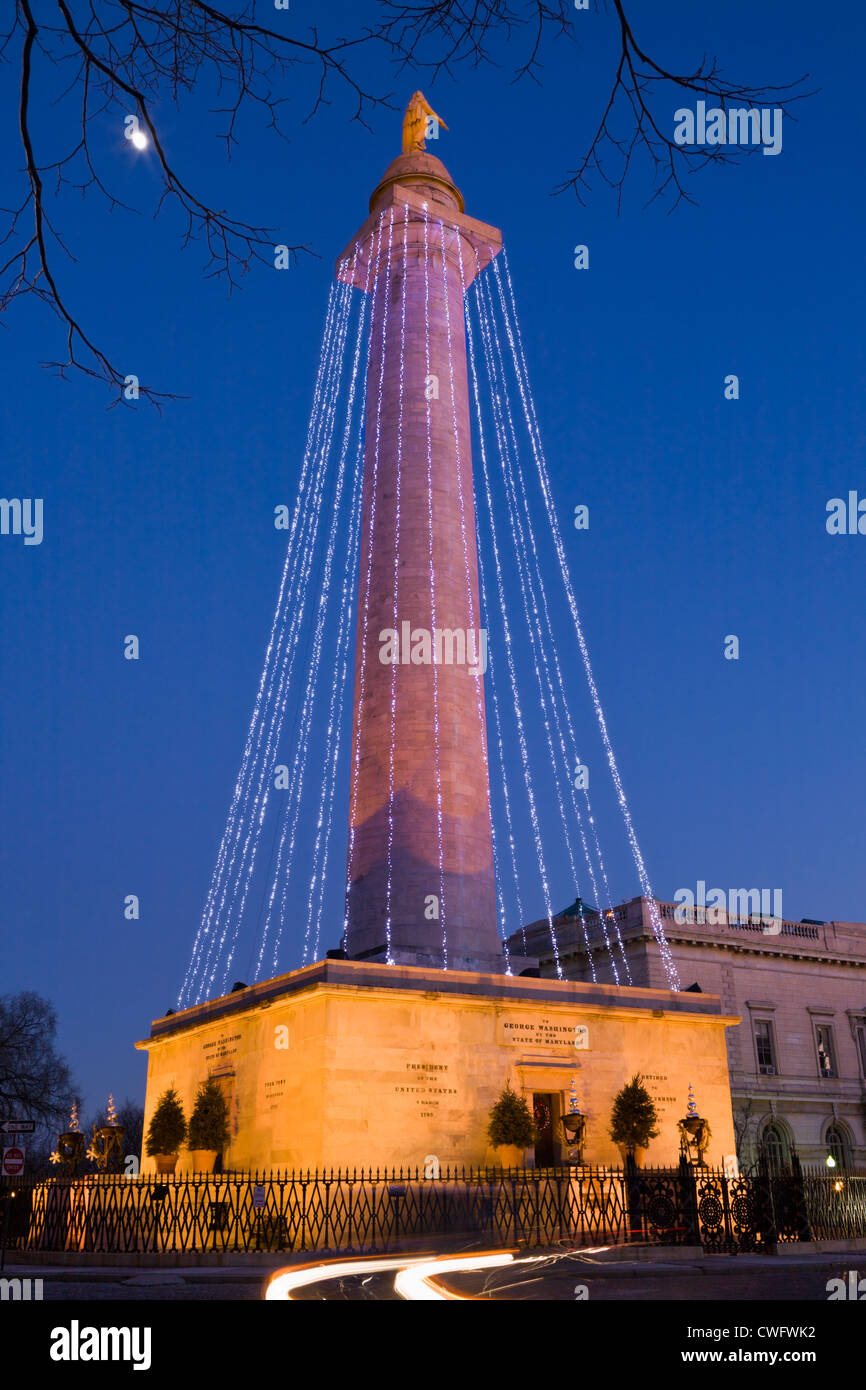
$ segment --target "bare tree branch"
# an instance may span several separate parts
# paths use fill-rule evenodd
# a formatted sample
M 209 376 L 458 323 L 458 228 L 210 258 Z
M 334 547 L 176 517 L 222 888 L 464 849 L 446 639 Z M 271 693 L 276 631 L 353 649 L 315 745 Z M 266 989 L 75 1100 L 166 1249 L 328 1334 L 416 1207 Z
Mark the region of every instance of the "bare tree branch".
M 624 187 L 637 153 L 648 156 L 653 176 L 653 191 L 647 203 L 669 196 L 671 212 L 683 201 L 696 202 L 685 187 L 685 179 L 708 165 L 737 164 L 746 156 L 761 151 L 761 145 L 697 148 L 677 144 L 666 128 L 673 118 L 674 96 L 690 95 L 709 100 L 726 113 L 731 107 L 777 107 L 792 119 L 791 104 L 814 94 L 803 89 L 808 73 L 786 84 L 752 86 L 726 78 L 716 58 L 703 57 L 693 73 L 679 75 L 650 56 L 636 40 L 621 0 L 611 0 L 619 31 L 620 51 L 614 78 L 603 114 L 581 163 L 555 191 L 573 190 L 583 206 L 591 190 L 593 173 L 617 194 L 617 210 L 621 209 Z M 621 130 L 615 123 L 622 110 L 624 118 Z M 603 8 L 608 11 L 608 0 L 603 0 Z
M 94 121 L 114 111 L 121 119 L 134 114 L 154 151 L 162 183 L 155 214 L 171 204 L 181 211 L 181 245 L 200 242 L 207 251 L 204 274 L 226 279 L 230 292 L 255 261 L 272 266 L 275 244 L 286 245 L 293 260 L 311 250 L 306 243 L 291 244 L 272 227 L 250 223 L 208 203 L 171 161 L 154 114 L 158 101 L 168 98 L 175 102 L 208 78 L 228 100 L 214 112 L 226 119 L 222 134 L 229 157 L 237 141 L 236 124 L 246 106 L 263 111 L 268 128 L 286 138 L 279 121 L 289 77 L 297 67 L 309 69 L 312 95 L 307 120 L 327 101 L 332 83 L 348 92 L 354 105 L 351 118 L 364 124 L 373 107 L 389 104 L 388 95 L 370 93 L 349 68 L 352 51 L 372 38 L 367 32 L 356 38 L 321 44 L 315 29 L 306 38 L 256 23 L 251 2 L 230 13 L 203 0 L 176 0 L 159 7 L 142 0 L 56 0 L 46 19 L 30 0 L 15 0 L 15 22 L 0 40 L 0 60 L 7 60 L 14 38 L 20 39 L 19 127 L 27 195 L 17 206 L 2 209 L 8 220 L 0 245 L 11 251 L 0 269 L 0 314 L 28 294 L 50 307 L 64 327 L 66 358 L 42 364 L 65 376 L 73 370 L 111 385 L 115 404 L 126 403 L 127 374 L 88 334 L 59 285 L 55 263 L 58 250 L 73 258 L 50 221 L 45 179 L 53 180 L 55 198 L 66 185 L 84 196 L 91 190 L 104 197 L 110 210 L 134 211 L 110 190 L 94 162 L 89 137 Z M 59 158 L 49 158 L 37 148 L 32 117 L 37 70 L 50 80 L 53 71 L 69 74 L 53 99 L 59 103 L 70 97 L 80 103 L 77 141 Z M 156 405 L 174 395 L 138 382 L 137 394 Z
M 170 205 L 181 213 L 181 246 L 200 243 L 206 251 L 204 275 L 226 280 L 230 292 L 255 262 L 271 265 L 274 245 L 288 243 L 274 228 L 245 221 L 208 201 L 171 159 L 155 113 L 166 99 L 174 103 L 209 84 L 221 95 L 211 114 L 219 117 L 228 158 L 238 143 L 238 121 L 245 110 L 258 111 L 276 134 L 286 139 L 281 120 L 285 106 L 298 96 L 296 77 L 307 75 L 310 101 L 303 123 L 330 101 L 331 90 L 346 93 L 352 104 L 351 119 L 367 126 L 367 116 L 380 106 L 391 109 L 390 93 L 373 93 L 355 74 L 370 49 L 387 54 L 397 70 L 416 69 L 436 79 L 462 65 L 496 64 L 509 42 L 517 45 L 511 79 L 539 79 L 544 41 L 575 38 L 572 0 L 372 0 L 377 22 L 348 37 L 322 43 L 315 28 L 304 35 L 256 22 L 254 0 L 224 8 L 204 0 L 39 0 L 15 0 L 13 22 L 0 35 L 0 62 L 10 63 L 20 48 L 19 133 L 24 159 L 22 193 L 0 212 L 7 220 L 0 232 L 0 314 L 28 294 L 50 308 L 62 324 L 66 357 L 42 364 L 65 376 L 74 371 L 109 384 L 116 404 L 125 402 L 127 375 L 84 328 L 58 278 L 57 256 L 75 259 L 48 212 L 66 189 L 102 197 L 110 210 L 134 211 L 110 189 L 92 154 L 90 136 L 95 121 L 135 116 L 153 151 L 161 182 L 155 213 Z M 597 181 L 616 192 L 618 208 L 637 159 L 648 159 L 654 186 L 649 200 L 693 201 L 685 180 L 707 165 L 733 164 L 761 146 L 699 148 L 677 144 L 669 132 L 675 97 L 706 98 L 726 111 L 733 105 L 781 107 L 789 116 L 792 104 L 811 94 L 802 89 L 808 75 L 782 85 L 749 86 L 726 78 L 715 58 L 703 58 L 693 73 L 677 74 L 637 41 L 626 13 L 626 0 L 599 0 L 614 24 L 619 46 L 608 98 L 585 155 L 555 191 L 572 190 L 583 204 Z M 77 102 L 76 134 L 65 154 L 50 158 L 33 135 L 49 102 Z M 156 405 L 173 395 L 139 383 L 138 393 Z M 301 243 L 287 246 L 293 260 L 311 247 Z

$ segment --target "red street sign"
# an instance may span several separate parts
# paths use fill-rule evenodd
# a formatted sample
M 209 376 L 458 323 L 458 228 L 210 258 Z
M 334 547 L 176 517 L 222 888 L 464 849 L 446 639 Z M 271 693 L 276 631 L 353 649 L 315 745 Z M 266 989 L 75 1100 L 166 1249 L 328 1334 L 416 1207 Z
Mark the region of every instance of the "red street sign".
M 3 1150 L 2 1167 L 3 1176 L 12 1177 L 20 1175 L 23 1170 L 25 1158 L 24 1150 L 19 1147 L 10 1147 Z

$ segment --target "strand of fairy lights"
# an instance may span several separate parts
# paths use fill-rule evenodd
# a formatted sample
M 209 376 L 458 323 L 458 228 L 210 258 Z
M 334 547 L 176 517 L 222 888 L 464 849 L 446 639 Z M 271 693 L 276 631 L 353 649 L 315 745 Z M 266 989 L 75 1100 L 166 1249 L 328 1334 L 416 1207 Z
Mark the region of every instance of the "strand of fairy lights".
M 218 944 L 215 931 L 202 967 L 197 999 L 212 985 L 224 947 L 231 914 L 255 825 L 254 816 L 263 779 L 270 772 L 284 705 L 283 696 L 300 631 L 302 616 L 306 610 L 310 569 L 319 526 L 325 473 L 330 446 L 328 402 L 333 393 L 335 366 L 340 357 L 343 322 L 349 306 L 341 285 L 338 290 L 340 308 L 323 386 L 324 410 L 320 412 L 311 449 L 313 480 L 304 521 L 298 533 L 298 562 L 295 568 L 295 583 L 290 602 L 284 604 L 276 645 L 277 661 L 272 670 L 239 817 L 238 830 L 224 875 L 222 891 L 215 908 L 215 922 L 223 925 Z M 233 884 L 228 911 L 225 901 Z M 247 837 L 241 842 L 245 821 L 247 826 Z M 240 862 L 234 871 L 240 849 Z
M 318 686 L 318 670 L 321 654 L 322 634 L 330 588 L 331 569 L 337 528 L 330 527 L 324 572 L 320 581 L 314 643 L 305 690 L 298 737 L 295 743 L 295 756 L 286 808 L 294 801 L 297 816 L 303 789 L 303 781 L 309 733 Z M 247 835 L 250 844 L 233 937 L 225 969 L 224 982 L 227 978 L 245 908 L 272 786 L 271 762 L 263 764 L 254 812 L 254 834 Z M 292 686 L 294 662 L 299 648 L 301 626 L 296 622 L 277 697 L 277 712 L 271 749 L 275 758 L 281 734 L 286 706 Z M 328 428 L 323 456 L 328 461 L 334 443 L 338 402 L 341 394 L 349 318 L 347 314 L 339 347 L 338 367 L 329 400 Z M 344 483 L 344 455 L 338 468 L 332 511 L 338 516 Z M 314 548 L 310 545 L 307 583 L 312 572 Z M 343 287 L 350 310 L 352 301 L 352 290 L 345 283 Z M 320 510 L 324 493 L 325 469 L 322 474 L 323 485 L 318 500 Z M 299 777 L 298 772 L 299 752 L 304 752 Z M 353 274 L 358 253 L 356 248 L 352 263 Z M 345 261 L 339 269 L 345 271 Z
M 354 869 L 355 837 L 360 777 L 361 744 L 365 704 L 370 592 L 371 586 L 378 483 L 378 458 L 382 403 L 385 343 L 382 335 L 381 343 L 382 356 L 379 373 L 375 443 L 370 481 L 370 509 L 366 543 L 366 562 L 363 586 L 359 579 L 359 609 L 361 613 L 360 666 L 354 735 L 353 761 L 347 860 L 347 877 L 344 918 L 343 939 L 348 949 L 349 908 Z M 373 281 L 370 336 L 368 352 L 367 376 L 368 380 L 372 363 L 374 328 L 376 324 L 375 310 L 380 278 L 379 274 L 384 213 L 379 217 L 376 232 L 375 269 Z M 387 311 L 387 283 L 384 290 Z M 393 208 L 389 222 L 393 225 Z M 363 587 L 363 605 L 360 600 Z
M 524 953 L 527 953 L 526 944 L 525 921 L 521 896 L 509 792 L 506 770 L 498 694 L 495 676 L 495 666 L 492 649 L 488 649 L 488 687 L 491 693 L 494 712 L 494 719 L 499 759 L 499 774 L 503 789 L 507 833 L 517 906 L 518 920 L 521 925 Z M 478 556 L 479 578 L 483 611 L 489 613 L 483 555 L 479 533 Z M 501 925 L 501 934 L 504 939 L 506 932 L 506 913 L 503 888 L 499 875 L 497 857 L 497 894 L 499 905 Z M 494 822 L 491 817 L 491 822 L 495 859 L 497 856 L 497 840 Z
M 401 533 L 401 479 L 403 460 L 404 393 L 405 383 L 405 330 L 408 277 L 408 204 L 403 205 L 403 257 L 401 291 L 400 345 L 399 360 L 397 444 L 395 466 L 395 525 L 393 587 L 394 592 L 393 615 L 393 630 L 399 631 L 399 557 Z M 391 965 L 394 819 L 395 785 L 395 760 L 397 729 L 397 661 L 392 663 L 391 674 L 389 759 L 388 828 L 386 850 L 386 961 Z
M 309 945 L 313 922 L 315 889 L 319 889 L 312 959 L 317 954 L 336 786 L 336 775 L 341 744 L 344 698 L 347 681 L 347 653 L 351 625 L 350 612 L 357 544 L 360 533 L 361 501 L 363 481 L 362 454 L 362 422 L 366 391 L 363 384 L 358 419 L 358 441 L 347 531 L 347 555 L 343 577 L 335 660 L 336 679 L 331 685 L 325 761 L 322 780 L 308 901 L 308 912 L 303 951 L 304 964 L 310 958 Z M 355 412 L 354 408 L 368 299 L 370 265 L 368 260 L 366 286 L 362 296 L 339 468 L 343 469 L 348 455 Z M 285 915 L 283 911 L 274 952 L 275 968 Z M 283 878 L 283 891 L 286 895 L 287 873 Z
M 487 504 L 487 513 L 495 565 L 499 601 L 502 618 L 507 662 L 530 817 L 546 912 L 556 964 L 557 976 L 563 978 L 554 923 L 550 889 L 536 804 L 534 789 L 512 647 L 511 629 L 505 597 L 503 574 L 499 551 L 486 448 L 481 447 L 482 470 Z M 486 355 L 487 345 L 484 341 L 483 319 L 479 315 L 479 328 Z M 479 411 L 479 435 L 483 439 L 483 425 Z M 476 368 L 474 348 L 472 354 L 473 375 Z
M 341 283 L 342 310 L 331 368 L 325 384 L 326 407 L 316 446 L 318 466 L 314 484 L 310 523 L 307 529 L 302 550 L 298 591 L 299 600 L 284 621 L 281 637 L 282 661 L 276 686 L 272 696 L 270 716 L 247 813 L 247 829 L 224 918 L 223 932 L 210 974 L 206 976 L 205 989 L 211 993 L 220 961 L 226 959 L 226 938 L 234 921 L 226 968 L 231 961 L 244 912 L 249 885 L 255 863 L 271 789 L 274 768 L 302 630 L 302 619 L 306 611 L 314 558 L 317 553 L 325 487 L 334 434 L 337 400 L 339 396 L 345 358 L 345 345 L 351 301 L 349 289 Z
M 562 830 L 576 893 L 580 897 L 579 878 L 573 853 L 562 789 L 562 767 L 568 763 L 554 692 L 547 665 L 545 647 L 538 630 L 538 603 L 527 561 L 524 535 L 518 510 L 514 474 L 517 469 L 517 442 L 502 374 L 502 360 L 490 303 L 485 299 L 483 282 L 479 287 L 480 304 L 486 320 L 491 353 L 488 363 L 491 380 L 492 404 L 500 441 L 500 454 L 508 515 L 517 562 L 524 616 L 531 643 L 533 664 Z M 578 811 L 578 825 L 594 892 L 598 894 L 593 869 Z M 592 977 L 597 978 L 582 910 L 580 916 Z M 548 709 L 553 713 L 562 759 L 556 757 Z M 618 977 L 615 961 L 613 967 L 616 983 Z M 505 424 L 509 426 L 510 447 Z M 516 456 L 512 462 L 511 448 Z M 545 685 L 549 695 L 545 699 Z
M 341 660 L 338 641 L 338 683 L 340 692 L 335 721 L 336 734 L 330 773 L 330 793 L 316 917 L 312 960 L 318 959 L 321 927 L 335 796 L 337 773 L 341 744 L 344 698 L 348 685 L 348 668 L 351 631 L 352 600 L 360 550 L 359 546 L 362 517 L 363 471 L 362 435 L 356 457 L 356 470 L 343 593 L 344 613 L 344 632 Z
M 317 828 L 308 900 L 308 910 L 302 962 L 317 959 L 336 790 L 337 774 L 342 738 L 344 698 L 348 680 L 348 656 L 351 628 L 351 605 L 358 541 L 360 534 L 363 472 L 360 449 L 356 457 L 347 531 L 346 563 L 344 569 L 334 667 L 335 679 L 331 685 L 329 719 L 317 821 Z M 355 383 L 354 378 L 347 412 L 347 449 L 349 426 L 351 422 Z M 313 928 L 314 898 L 317 894 L 318 900 Z M 312 954 L 309 950 L 311 929 L 314 933 Z
M 516 554 L 525 622 L 529 634 L 532 650 L 532 662 L 537 682 L 543 724 L 553 771 L 558 804 L 573 881 L 577 882 L 577 872 L 567 828 L 558 774 L 558 763 L 555 756 L 542 678 L 538 662 L 537 641 L 532 620 L 521 551 L 522 547 L 515 531 L 514 510 L 511 497 L 506 486 L 506 498 L 512 538 L 512 550 Z M 509 446 L 498 385 L 493 340 L 493 325 L 488 306 L 484 280 L 479 276 L 477 301 L 481 337 L 490 389 L 490 396 L 496 441 L 504 478 L 509 478 L 506 462 Z M 548 886 L 545 898 L 557 971 L 561 974 L 558 949 Z
M 526 954 L 525 916 L 523 910 L 505 757 L 492 643 L 488 652 L 489 689 L 492 697 L 499 762 L 499 773 L 503 791 L 507 833 L 513 877 L 518 919 L 521 925 L 524 953 Z M 486 441 L 481 410 L 472 325 L 466 304 L 466 328 L 473 392 L 482 461 L 486 474 Z M 488 602 L 485 570 L 478 512 L 476 508 L 477 551 L 482 604 L 484 612 L 488 614 L 492 611 Z M 505 912 L 502 885 L 498 883 L 498 888 L 503 934 L 505 931 Z M 505 614 L 504 597 L 500 592 L 500 612 Z
M 445 306 L 446 331 L 448 350 L 449 384 L 457 470 L 461 539 L 466 587 L 466 599 L 469 631 L 475 631 L 475 617 L 470 563 L 468 531 L 466 522 L 463 466 L 456 403 L 451 321 L 446 259 L 445 226 L 441 217 L 439 221 L 442 265 L 442 287 Z M 488 821 L 491 827 L 491 839 L 494 858 L 494 882 L 498 884 L 497 856 L 490 795 L 489 763 L 484 706 L 484 691 L 483 674 L 479 671 L 476 675 L 476 701 L 482 757 Z M 465 299 L 465 269 L 463 260 L 462 237 L 459 229 L 452 229 L 456 238 L 461 291 L 461 316 Z M 506 973 L 511 973 L 509 950 L 505 931 L 504 904 L 501 904 L 501 934 L 506 960 Z M 479 630 L 476 657 L 480 658 L 481 635 Z M 471 463 L 468 477 L 471 484 Z
M 179 1007 L 197 972 L 199 955 L 204 941 L 211 929 L 213 911 L 227 858 L 229 841 L 234 831 L 238 806 L 247 780 L 249 760 L 252 755 L 255 732 L 260 723 L 263 703 L 269 683 L 278 627 L 287 589 L 291 589 L 296 551 L 294 545 L 295 529 L 305 492 L 310 456 L 310 447 L 320 408 L 322 388 L 328 359 L 333 341 L 333 330 L 337 299 L 336 286 L 332 286 L 330 292 L 301 474 L 292 527 L 289 535 L 278 597 L 257 696 L 230 808 L 201 922 L 194 941 L 190 961 L 178 999 Z
M 601 733 L 609 768 L 620 805 L 627 834 L 643 891 L 648 898 L 651 921 L 669 983 L 674 988 L 679 988 L 679 976 L 665 936 L 649 881 L 597 690 L 576 602 L 551 494 L 547 470 L 517 314 L 514 289 L 506 253 L 504 261 L 510 304 L 506 304 L 501 277 L 497 266 L 497 284 L 502 311 L 532 448 L 561 574 L 577 636 L 589 689 Z M 611 914 L 619 947 L 625 960 L 625 952 L 615 911 L 611 905 Z
M 308 528 L 302 558 L 298 591 L 299 600 L 289 618 L 288 631 L 283 626 L 282 657 L 276 691 L 272 699 L 271 714 L 255 779 L 255 788 L 247 815 L 247 829 L 230 897 L 224 913 L 223 930 L 210 972 L 205 974 L 199 993 L 211 994 L 221 959 L 226 958 L 226 939 L 234 921 L 226 972 L 233 956 L 235 943 L 243 916 L 250 880 L 255 862 L 271 788 L 276 753 L 279 743 L 307 601 L 310 577 L 317 545 L 328 466 L 333 441 L 337 400 L 339 396 L 345 357 L 345 344 L 351 301 L 349 288 L 341 283 L 342 308 L 332 370 L 325 388 L 326 408 L 317 451 L 319 464 L 315 480 L 311 523 Z M 227 883 L 219 911 L 223 909 L 228 889 Z
M 317 434 L 322 404 L 324 383 L 333 351 L 339 287 L 334 283 L 330 291 L 301 472 L 275 611 L 253 712 L 230 808 L 201 922 L 194 941 L 190 960 L 177 1003 L 181 1007 L 196 976 L 205 941 L 212 931 L 214 910 L 238 816 L 238 810 L 248 779 L 250 761 L 257 746 L 256 731 L 260 729 L 269 694 L 272 675 L 271 664 L 278 650 L 278 634 L 281 616 L 294 583 L 299 548 L 297 537 L 298 521 L 306 517 L 306 490 L 313 454 L 313 441 Z
M 539 557 L 532 516 L 523 470 L 516 468 L 516 479 L 520 487 L 520 494 L 523 503 L 532 559 L 534 563 L 539 595 L 541 595 L 541 609 L 544 616 L 548 644 L 542 644 L 542 653 L 545 653 L 545 670 L 546 668 L 546 652 L 550 652 L 556 676 L 556 688 L 548 674 L 550 698 L 553 704 L 553 709 L 557 709 L 557 698 L 562 707 L 573 758 L 576 763 L 583 763 L 578 749 L 562 671 L 557 650 L 544 579 L 544 574 Z M 603 899 L 596 883 L 594 866 L 585 835 L 580 806 L 573 783 L 569 779 L 569 788 L 580 835 L 595 897 L 601 911 L 601 902 L 605 900 L 610 909 L 609 916 L 614 925 L 614 931 L 628 982 L 631 984 L 631 970 L 621 936 L 613 906 L 613 900 L 601 845 L 599 838 L 588 787 L 582 788 L 587 809 L 587 822 L 590 828 L 603 885 Z M 495 335 L 498 344 L 503 386 L 503 392 L 509 405 L 509 414 L 517 457 L 516 432 L 510 412 L 510 393 L 507 389 L 505 363 L 502 358 L 499 335 Z M 557 718 L 557 731 L 563 756 L 567 763 L 567 754 L 563 741 L 562 728 Z M 578 912 L 584 937 L 588 936 L 581 901 Z M 605 920 L 602 916 L 602 932 L 606 948 L 610 955 L 610 943 L 607 934 Z M 616 975 L 616 964 L 611 956 L 613 969 Z
M 506 376 L 506 370 L 499 333 L 493 335 L 498 359 L 499 376 L 514 452 L 514 464 L 508 455 L 503 455 L 503 470 L 510 474 L 506 481 L 517 513 L 518 555 L 523 561 L 530 585 L 532 612 L 537 620 L 539 615 L 538 596 L 541 596 L 541 612 L 545 617 L 546 639 L 539 634 L 539 648 L 554 721 L 563 767 L 570 766 L 560 713 L 561 705 L 571 741 L 571 756 L 579 762 L 573 726 L 557 652 L 544 581 L 532 517 L 522 470 L 518 464 L 518 442 Z M 595 900 L 599 905 L 603 941 L 616 983 L 620 983 L 616 960 L 607 933 L 607 917 L 603 916 L 601 905 L 603 900 L 595 874 L 594 860 L 588 842 L 577 794 L 570 778 L 566 777 L 573 809 Z M 594 840 L 608 901 L 613 912 L 602 853 L 587 792 L 583 792 L 587 799 L 587 818 Z M 578 884 L 578 915 L 590 965 L 592 966 L 592 954 L 588 930 Z M 517 499 L 518 485 L 524 505 L 525 528 L 531 543 L 527 550 Z M 620 943 L 620 950 L 628 978 L 631 982 L 631 973 Z M 550 672 L 548 652 L 552 658 L 556 676 L 556 683 Z M 495 317 L 491 300 L 491 315 L 494 323 Z M 534 576 L 529 559 L 534 560 Z
M 289 884 L 294 863 L 297 831 L 302 803 L 314 710 L 319 692 L 319 674 L 330 595 L 333 566 L 339 527 L 335 525 L 330 528 L 322 574 L 319 584 L 319 594 L 308 674 L 295 743 L 288 797 L 285 805 L 277 860 L 263 933 L 258 969 L 264 953 L 264 944 L 270 929 L 275 888 L 278 881 L 282 886 L 280 925 L 274 942 L 273 967 L 277 971 L 280 944 Z M 346 476 L 346 462 L 351 429 L 363 324 L 359 314 L 355 349 L 349 385 L 343 440 L 338 460 L 332 509 L 335 516 L 339 517 Z M 358 252 L 356 247 L 350 273 L 354 277 Z M 317 862 L 318 846 L 313 865 Z
M 534 667 L 562 829 L 577 895 L 580 900 L 579 880 L 573 854 L 562 788 L 562 768 L 568 766 L 568 754 L 563 734 L 556 692 L 548 664 L 547 645 L 553 646 L 553 633 L 549 628 L 549 644 L 543 641 L 540 633 L 538 597 L 527 553 L 526 539 L 518 504 L 516 474 L 520 473 L 518 439 L 508 393 L 501 343 L 496 328 L 492 299 L 487 299 L 485 283 L 479 286 L 480 305 L 488 323 L 492 359 L 489 363 L 494 410 L 498 412 L 502 433 L 500 454 L 510 527 L 514 539 L 524 612 L 531 643 Z M 568 779 L 594 898 L 599 901 L 598 887 L 578 803 Z M 579 915 L 592 976 L 596 977 L 587 927 L 581 906 Z M 619 984 L 619 972 L 604 928 L 605 946 L 610 956 L 615 983 Z M 548 705 L 552 714 L 561 756 L 556 755 L 548 712 Z
M 494 333 L 499 374 L 514 452 L 514 466 L 510 482 L 516 505 L 518 482 L 529 541 L 529 556 L 525 549 L 523 528 L 520 528 L 520 549 L 532 583 L 529 561 L 530 555 L 534 565 L 536 592 L 540 597 L 547 638 L 540 646 L 563 762 L 568 765 L 569 759 L 559 714 L 561 705 L 574 761 L 581 763 L 561 670 L 524 476 L 519 464 L 519 451 L 500 333 Z M 607 931 L 607 920 L 613 921 L 616 940 L 628 983 L 632 981 L 629 964 L 620 934 L 588 789 L 583 787 L 587 816 L 603 886 L 604 898 L 599 891 L 592 855 L 588 844 L 576 789 L 569 777 L 568 785 L 595 899 L 599 906 L 600 921 L 605 948 L 610 956 L 615 982 L 619 984 L 619 974 Z M 579 916 L 587 950 L 591 957 L 587 927 L 580 902 Z M 553 663 L 556 680 L 555 685 L 548 664 L 548 650 Z M 606 899 L 610 915 L 604 914 L 601 904 Z M 533 595 L 533 612 L 538 615 L 538 603 Z M 491 296 L 491 313 L 494 323 L 496 319 Z
M 439 859 L 440 909 L 442 925 L 443 971 L 448 969 L 447 922 L 445 896 L 443 807 L 441 770 L 437 663 L 432 661 L 434 732 L 434 755 L 437 795 L 437 826 Z M 425 388 L 428 521 L 429 533 L 429 566 L 431 613 L 431 634 L 437 630 L 434 550 L 432 451 L 432 416 L 430 394 Z M 425 376 L 428 383 L 431 375 L 430 328 L 429 237 L 428 203 L 423 203 L 424 220 L 425 340 Z
M 679 976 L 665 936 L 632 819 L 595 682 L 572 585 L 557 518 L 551 495 L 546 462 L 543 452 L 516 308 L 516 301 L 508 262 L 506 256 L 504 261 L 509 300 L 509 307 L 503 302 L 505 321 L 523 407 L 529 425 L 532 448 L 562 578 L 609 767 L 623 816 L 629 841 L 643 892 L 647 898 L 652 926 L 671 988 L 677 990 L 680 986 Z M 497 266 L 497 285 L 500 283 Z
M 487 448 L 479 389 L 479 380 L 472 323 L 467 304 L 466 327 L 477 425 L 490 528 L 499 595 L 499 611 L 502 616 L 506 655 L 513 700 L 518 723 L 518 732 L 525 779 L 530 775 L 513 659 L 511 636 L 496 534 L 492 519 L 492 502 L 487 465 Z M 499 761 L 500 780 L 502 784 L 508 841 L 518 918 L 522 935 L 524 955 L 527 951 L 525 923 L 526 919 L 523 907 L 506 762 L 492 644 L 488 660 Z M 479 523 L 478 558 L 482 599 L 486 613 L 491 611 L 488 601 L 484 548 L 481 540 Z

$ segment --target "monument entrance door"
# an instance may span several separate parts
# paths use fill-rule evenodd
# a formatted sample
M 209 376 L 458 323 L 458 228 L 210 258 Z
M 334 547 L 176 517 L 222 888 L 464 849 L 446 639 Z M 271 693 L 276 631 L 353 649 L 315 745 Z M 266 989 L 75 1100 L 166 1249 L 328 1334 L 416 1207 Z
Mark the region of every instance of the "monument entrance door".
M 535 1167 L 553 1167 L 557 1161 L 554 1123 L 554 1097 L 552 1093 L 542 1092 L 533 1092 L 533 1112 L 537 1133 L 535 1148 Z

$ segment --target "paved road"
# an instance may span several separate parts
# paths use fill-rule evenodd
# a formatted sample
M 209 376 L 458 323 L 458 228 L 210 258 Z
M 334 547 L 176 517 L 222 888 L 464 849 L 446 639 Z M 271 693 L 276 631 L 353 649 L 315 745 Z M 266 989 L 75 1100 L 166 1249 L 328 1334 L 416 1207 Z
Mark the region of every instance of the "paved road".
M 671 1302 L 708 1302 L 785 1300 L 827 1302 L 827 1280 L 857 1268 L 866 1277 L 866 1251 L 855 1254 L 771 1258 L 747 1256 L 706 1258 L 693 1263 L 654 1261 L 606 1263 L 558 1252 L 550 1257 L 518 1258 L 511 1268 L 475 1274 L 449 1274 L 446 1286 L 465 1297 L 505 1301 L 578 1301 L 581 1286 L 586 1286 L 586 1301 Z M 150 1271 L 122 1269 L 80 1272 L 69 1269 L 7 1267 L 6 1273 L 42 1277 L 44 1301 L 260 1301 L 272 1270 L 239 1268 Z M 293 1297 L 301 1301 L 389 1301 L 397 1299 L 391 1273 L 325 1279 L 296 1291 Z

